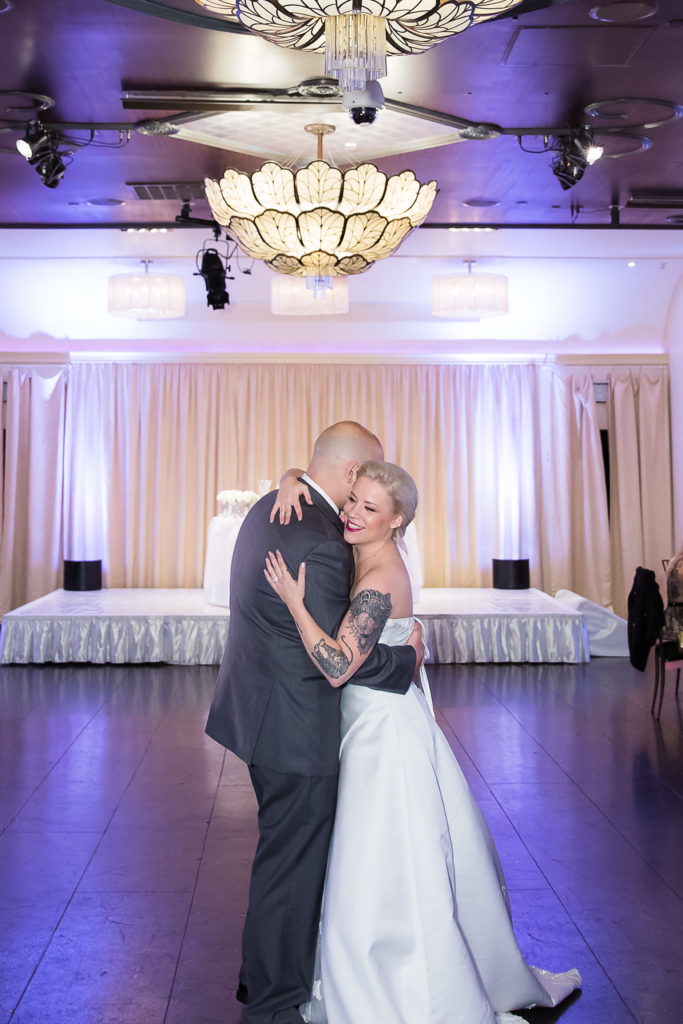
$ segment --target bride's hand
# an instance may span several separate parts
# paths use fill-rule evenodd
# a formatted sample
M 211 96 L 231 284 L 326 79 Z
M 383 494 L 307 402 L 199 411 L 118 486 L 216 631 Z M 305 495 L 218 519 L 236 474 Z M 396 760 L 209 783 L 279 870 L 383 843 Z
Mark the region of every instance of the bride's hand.
M 279 596 L 291 611 L 303 605 L 305 590 L 305 574 L 306 568 L 305 563 L 301 562 L 297 579 L 292 576 L 285 563 L 279 550 L 274 553 L 270 551 L 266 559 L 266 567 L 263 573 L 273 591 Z
M 313 503 L 308 486 L 297 478 L 302 474 L 303 470 L 297 469 L 288 469 L 280 479 L 279 488 L 270 515 L 270 523 L 274 522 L 278 513 L 282 526 L 290 523 L 292 510 L 300 522 L 302 518 L 301 499 L 305 500 L 307 504 L 312 505 Z

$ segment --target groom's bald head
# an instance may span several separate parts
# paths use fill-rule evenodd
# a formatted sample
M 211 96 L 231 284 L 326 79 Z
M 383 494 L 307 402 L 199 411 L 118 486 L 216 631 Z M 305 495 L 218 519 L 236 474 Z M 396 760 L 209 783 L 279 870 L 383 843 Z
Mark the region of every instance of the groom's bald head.
M 359 466 L 364 462 L 370 460 L 382 460 L 384 456 L 382 446 L 377 436 L 355 421 L 341 421 L 325 429 L 316 440 L 311 461 L 307 471 L 308 475 L 320 485 L 340 507 L 344 503 L 353 484 Z
M 342 421 L 332 425 L 324 430 L 317 439 L 314 446 L 312 461 L 319 459 L 333 459 L 352 460 L 356 459 L 361 462 L 373 459 L 383 459 L 383 450 L 379 439 L 372 433 L 360 424 L 354 421 Z

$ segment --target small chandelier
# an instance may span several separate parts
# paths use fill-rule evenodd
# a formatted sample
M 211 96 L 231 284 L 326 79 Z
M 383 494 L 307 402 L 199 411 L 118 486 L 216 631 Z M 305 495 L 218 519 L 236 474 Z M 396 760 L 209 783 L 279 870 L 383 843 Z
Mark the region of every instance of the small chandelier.
M 150 260 L 141 260 L 145 267 L 145 274 L 121 274 L 110 276 L 108 283 L 108 314 L 116 316 L 141 320 L 157 320 L 179 318 L 185 316 L 185 282 L 182 276 L 176 275 L 148 274 Z
M 432 315 L 456 320 L 473 322 L 480 321 L 483 317 L 505 315 L 508 311 L 508 279 L 505 275 L 482 274 L 472 274 L 473 260 L 465 260 L 469 270 L 464 274 L 438 276 L 432 279 Z
M 386 55 L 422 53 L 447 37 L 463 31 L 472 25 L 495 17 L 518 5 L 522 0 L 377 0 L 195 0 L 204 8 L 214 14 L 239 22 L 249 29 L 281 47 L 325 53 L 325 75 L 337 77 L 343 90 L 362 90 L 366 82 L 386 75 Z
M 436 181 L 420 184 L 412 171 L 406 170 L 389 178 L 374 165 L 366 163 L 343 172 L 322 160 L 322 138 L 335 129 L 330 125 L 310 124 L 305 129 L 318 137 L 318 159 L 296 171 L 269 161 L 250 175 L 229 168 L 220 181 L 205 179 L 206 193 L 215 220 L 228 229 L 248 256 L 265 261 L 277 273 L 307 277 L 311 287 L 323 292 L 330 287 L 334 277 L 358 274 L 367 270 L 375 261 L 390 256 L 412 229 L 423 222 L 430 210 L 436 194 Z
M 349 309 L 349 292 L 347 279 L 340 277 L 335 278 L 329 288 L 322 291 L 314 286 L 310 287 L 308 282 L 301 277 L 275 275 L 271 281 L 271 312 L 276 315 L 303 316 L 334 315 L 347 313 Z

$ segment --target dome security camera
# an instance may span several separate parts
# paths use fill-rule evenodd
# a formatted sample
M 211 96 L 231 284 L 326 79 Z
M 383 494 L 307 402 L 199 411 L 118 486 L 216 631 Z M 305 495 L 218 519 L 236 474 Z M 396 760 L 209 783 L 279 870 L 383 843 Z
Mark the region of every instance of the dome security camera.
M 344 110 L 348 110 L 351 118 L 356 125 L 368 125 L 374 123 L 380 110 L 385 106 L 384 97 L 380 84 L 375 80 L 366 81 L 364 90 L 353 90 L 344 92 L 342 104 Z

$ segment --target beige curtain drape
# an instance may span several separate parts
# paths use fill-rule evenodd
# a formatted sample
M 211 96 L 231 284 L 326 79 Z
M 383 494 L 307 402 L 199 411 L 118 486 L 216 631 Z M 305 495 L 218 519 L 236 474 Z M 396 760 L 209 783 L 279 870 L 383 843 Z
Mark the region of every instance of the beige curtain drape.
M 6 400 L 3 404 L 4 448 L 0 486 L 0 614 L 45 594 L 61 586 L 63 457 L 67 373 L 66 369 L 18 367 L 4 370 L 1 375 L 6 388 Z
M 667 375 L 660 368 L 614 374 L 610 381 L 613 486 L 611 531 L 591 372 L 548 365 L 403 365 L 263 363 L 205 364 L 83 364 L 41 375 L 34 370 L 9 370 L 0 575 L 0 612 L 60 586 L 60 554 L 73 559 L 101 558 L 108 587 L 199 587 L 202 583 L 207 525 L 216 512 L 216 493 L 223 488 L 255 489 L 258 478 L 277 479 L 287 465 L 306 465 L 315 436 L 327 425 L 342 418 L 359 419 L 382 438 L 387 458 L 408 468 L 421 494 L 417 520 L 425 587 L 490 586 L 492 557 L 529 557 L 532 583 L 550 593 L 564 587 L 623 613 L 631 562 L 649 564 L 670 553 L 671 486 Z M 611 559 L 619 570 L 612 581 Z
M 560 589 L 572 590 L 604 606 L 612 604 L 609 535 L 606 486 L 592 375 L 586 370 L 569 371 L 556 367 L 543 370 L 544 384 L 540 394 L 541 412 L 539 417 L 541 454 L 537 482 L 542 492 L 539 543 L 542 572 L 542 588 L 551 595 Z
M 570 378 L 557 378 L 533 365 L 416 366 L 262 364 L 73 366 L 71 370 L 65 547 L 77 557 L 103 557 L 108 586 L 200 586 L 207 524 L 215 512 L 215 495 L 222 488 L 254 489 L 258 478 L 277 479 L 287 465 L 306 465 L 315 436 L 329 423 L 345 418 L 359 419 L 382 438 L 387 458 L 405 466 L 415 478 L 422 500 L 417 522 L 426 586 L 489 586 L 492 557 L 530 557 L 535 586 L 572 586 L 596 600 L 604 600 L 602 553 L 608 550 L 604 490 L 596 485 L 602 471 L 595 421 L 584 412 L 592 398 L 585 373 L 579 386 Z M 581 502 L 574 517 L 569 514 L 569 500 Z M 565 519 L 570 532 L 569 542 L 560 536 Z M 565 491 L 558 510 L 558 476 Z M 562 548 L 560 567 L 554 563 L 556 545 Z
M 609 372 L 608 423 L 611 487 L 611 505 L 610 509 L 613 603 L 618 614 L 625 615 L 627 597 L 632 585 L 635 570 L 639 565 L 654 570 L 663 595 L 665 591 L 662 561 L 674 553 L 670 407 L 668 369 L 659 367 L 647 367 L 636 369 L 616 369 Z

